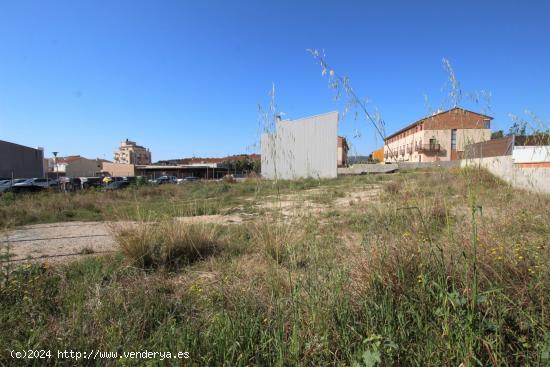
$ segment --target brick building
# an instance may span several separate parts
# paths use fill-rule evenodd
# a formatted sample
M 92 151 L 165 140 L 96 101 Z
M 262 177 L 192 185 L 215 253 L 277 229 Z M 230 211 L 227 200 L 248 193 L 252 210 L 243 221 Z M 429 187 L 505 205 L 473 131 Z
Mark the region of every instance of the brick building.
M 463 158 L 465 145 L 491 140 L 490 121 L 494 118 L 481 114 L 456 107 L 446 111 L 439 112 L 421 119 L 390 135 L 385 139 L 384 162 L 398 162 L 402 161 L 417 162 L 450 161 Z

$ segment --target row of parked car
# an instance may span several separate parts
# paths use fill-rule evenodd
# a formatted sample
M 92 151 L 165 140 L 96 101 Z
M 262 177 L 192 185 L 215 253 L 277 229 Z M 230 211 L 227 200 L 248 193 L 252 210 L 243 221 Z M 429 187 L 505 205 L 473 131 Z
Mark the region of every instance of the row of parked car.
M 6 192 L 21 193 L 36 192 L 51 189 L 63 191 L 75 191 L 94 187 L 98 187 L 108 189 L 115 189 L 135 182 L 135 177 L 117 177 L 113 178 L 108 182 L 104 182 L 102 177 L 84 177 L 70 178 L 62 177 L 58 179 L 34 178 L 26 179 L 0 180 L 0 194 Z M 114 184 L 117 182 L 124 182 L 124 185 Z
M 0 180 L 0 193 L 9 192 L 34 192 L 50 188 L 58 187 L 59 182 L 56 180 L 41 178 L 32 178 L 28 179 L 22 178 L 23 179 L 5 180 Z
M 189 177 L 182 178 L 178 178 L 175 176 L 162 176 L 155 179 L 153 179 L 149 180 L 150 183 L 155 185 L 166 184 L 182 184 L 188 182 L 193 182 L 198 180 L 199 178 L 191 176 Z
M 78 177 L 74 178 L 60 177 L 59 179 L 33 178 L 10 179 L 0 180 L 0 194 L 7 192 L 21 193 L 22 192 L 36 192 L 49 189 L 56 189 L 62 191 L 76 191 L 94 187 L 106 190 L 116 190 L 125 188 L 137 183 L 138 181 L 147 182 L 152 185 L 173 184 L 179 184 L 196 181 L 198 177 L 188 177 L 179 179 L 174 176 L 163 176 L 148 181 L 140 177 Z

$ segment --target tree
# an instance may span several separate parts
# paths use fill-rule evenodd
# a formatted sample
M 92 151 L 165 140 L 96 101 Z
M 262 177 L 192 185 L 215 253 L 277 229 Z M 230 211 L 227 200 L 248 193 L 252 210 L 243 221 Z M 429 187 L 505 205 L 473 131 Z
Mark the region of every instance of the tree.
M 499 130 L 497 131 L 492 133 L 491 135 L 491 139 L 497 139 L 502 138 L 504 137 L 504 133 L 503 130 Z
M 516 135 L 526 135 L 527 125 L 525 121 L 515 121 L 510 128 L 508 133 L 507 136 Z

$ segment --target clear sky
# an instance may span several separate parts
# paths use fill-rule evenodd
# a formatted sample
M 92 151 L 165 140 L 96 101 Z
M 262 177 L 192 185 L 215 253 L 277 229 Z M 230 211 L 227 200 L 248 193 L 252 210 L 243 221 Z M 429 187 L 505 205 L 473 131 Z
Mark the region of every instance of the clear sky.
M 0 139 L 26 145 L 44 147 L 47 155 L 56 150 L 62 155 L 76 154 L 110 159 L 120 140 L 129 138 L 151 149 L 154 160 L 192 156 L 217 156 L 251 152 L 258 139 L 258 104 L 267 105 L 272 82 L 276 85 L 278 106 L 288 119 L 342 109 L 342 103 L 335 102 L 320 69 L 304 49 L 313 48 L 324 49 L 328 60 L 338 73 L 349 76 L 357 93 L 370 99 L 371 107 L 379 110 L 390 133 L 440 107 L 446 101 L 448 76 L 442 65 L 442 57 L 450 60 L 464 92 L 464 107 L 494 116 L 493 128 L 507 130 L 511 122 L 509 113 L 524 116 L 524 110 L 533 111 L 548 124 L 550 116 L 550 1 L 321 1 L 240 1 L 128 0 L 98 1 L 0 0 Z M 364 120 L 356 121 L 349 115 L 340 123 L 340 133 L 348 137 L 357 153 L 365 155 L 382 143 Z M 484 90 L 492 94 L 490 103 L 472 101 L 465 93 Z M 356 129 L 361 130 L 361 137 L 353 138 Z

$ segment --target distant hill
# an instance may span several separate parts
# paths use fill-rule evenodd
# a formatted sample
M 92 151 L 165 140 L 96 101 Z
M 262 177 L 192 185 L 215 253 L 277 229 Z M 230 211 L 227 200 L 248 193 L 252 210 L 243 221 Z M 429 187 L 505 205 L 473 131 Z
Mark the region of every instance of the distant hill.
M 155 164 L 166 165 L 192 164 L 219 163 L 239 161 L 259 161 L 262 157 L 258 154 L 240 154 L 242 155 L 237 155 L 222 157 L 195 157 L 178 159 L 164 160 L 156 162 Z

